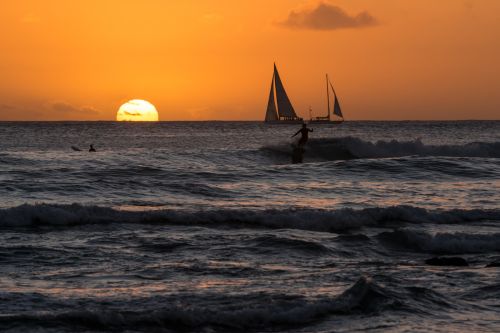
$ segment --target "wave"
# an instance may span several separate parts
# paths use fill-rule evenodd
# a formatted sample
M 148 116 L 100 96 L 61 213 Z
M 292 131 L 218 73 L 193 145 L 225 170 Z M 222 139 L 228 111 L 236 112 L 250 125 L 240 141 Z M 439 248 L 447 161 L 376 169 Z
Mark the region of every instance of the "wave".
M 383 232 L 377 237 L 390 246 L 413 251 L 429 253 L 444 254 L 486 253 L 500 251 L 500 233 L 488 234 L 445 233 L 438 233 L 434 235 L 421 231 L 407 230 L 399 230 L 391 232 Z
M 487 285 L 468 290 L 464 294 L 465 299 L 477 300 L 484 300 L 488 299 L 495 303 L 500 297 L 500 283 L 495 283 Z
M 29 326 L 42 327 L 46 326 L 55 327 L 64 327 L 110 331 L 120 331 L 130 329 L 150 330 L 155 329 L 186 330 L 200 330 L 208 329 L 225 331 L 230 330 L 234 331 L 276 328 L 285 327 L 298 327 L 320 321 L 330 315 L 335 314 L 348 314 L 354 312 L 367 312 L 383 310 L 385 296 L 382 288 L 367 278 L 363 277 L 337 297 L 328 297 L 310 300 L 298 295 L 270 295 L 262 294 L 238 296 L 224 295 L 225 302 L 220 302 L 221 306 L 215 306 L 212 301 L 209 306 L 204 306 L 198 302 L 184 306 L 166 301 L 159 302 L 155 301 L 155 309 L 138 310 L 136 305 L 130 310 L 115 309 L 111 306 L 104 308 L 100 306 L 100 311 L 89 310 L 96 307 L 82 308 L 81 310 L 40 312 L 29 314 L 7 314 L 0 316 L 0 328 L 4 327 L 17 328 Z M 136 299 L 135 304 L 142 304 L 141 308 L 147 308 L 148 300 L 141 301 Z M 126 308 L 126 304 L 122 304 L 122 308 Z
M 312 325 L 326 320 L 333 315 L 339 316 L 360 315 L 366 316 L 391 311 L 421 314 L 427 316 L 441 316 L 443 308 L 454 308 L 458 304 L 453 304 L 444 296 L 433 290 L 419 287 L 403 286 L 398 282 L 390 286 L 380 285 L 368 277 L 361 277 L 352 285 L 339 295 L 308 298 L 297 294 L 277 294 L 257 293 L 234 295 L 211 293 L 200 295 L 184 295 L 180 301 L 177 295 L 161 295 L 124 300 L 116 299 L 104 303 L 100 300 L 97 307 L 94 299 L 60 300 L 39 294 L 27 295 L 16 293 L 4 293 L 1 298 L 7 303 L 17 303 L 26 298 L 31 302 L 50 305 L 48 310 L 17 314 L 8 313 L 0 316 L 0 330 L 6 328 L 18 331 L 25 331 L 31 328 L 65 328 L 71 331 L 81 330 L 104 331 L 154 331 L 158 330 L 177 331 L 211 331 L 216 332 L 270 330 L 275 331 Z
M 405 223 L 460 223 L 487 220 L 500 221 L 500 209 L 483 210 L 479 209 L 471 210 L 456 209 L 450 210 L 428 210 L 421 208 L 404 205 L 380 208 L 369 208 L 357 210 L 346 208 L 335 210 L 309 209 L 300 209 L 296 208 L 259 210 L 239 209 L 216 209 L 192 211 L 180 210 L 132 211 L 119 210 L 107 207 L 93 206 L 86 206 L 78 204 L 64 205 L 38 204 L 34 205 L 25 204 L 17 207 L 0 209 L 0 228 L 56 226 L 70 226 L 92 224 L 103 224 L 116 223 L 196 225 L 216 228 L 220 226 L 235 227 L 282 229 L 297 229 L 328 232 L 337 232 L 369 226 L 400 226 Z
M 186 242 L 170 240 L 163 238 L 158 237 L 157 239 L 142 240 L 138 248 L 146 252 L 159 253 L 163 254 L 174 251 L 176 249 L 185 247 L 191 245 Z
M 287 237 L 282 237 L 274 235 L 265 235 L 249 241 L 251 248 L 255 248 L 259 251 L 275 252 L 282 253 L 283 250 L 290 251 L 299 251 L 305 253 L 309 253 L 316 256 L 325 253 L 325 254 L 332 251 L 329 248 L 323 245 L 318 242 L 313 241 Z
M 425 144 L 419 139 L 411 141 L 400 141 L 396 140 L 371 142 L 354 137 L 342 137 L 340 138 L 314 138 L 309 140 L 306 147 L 306 155 L 308 159 L 331 160 L 341 160 L 361 158 L 385 158 L 411 156 L 430 156 L 463 157 L 500 158 L 500 142 L 474 142 L 461 145 L 429 145 Z M 276 154 L 277 155 L 289 156 L 291 148 L 286 144 L 280 145 L 266 146 L 261 149 L 262 151 Z

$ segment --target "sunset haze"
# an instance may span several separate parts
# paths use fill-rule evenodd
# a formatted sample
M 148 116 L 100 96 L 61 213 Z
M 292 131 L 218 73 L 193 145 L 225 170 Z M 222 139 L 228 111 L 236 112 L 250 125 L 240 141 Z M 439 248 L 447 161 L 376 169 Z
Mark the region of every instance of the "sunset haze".
M 323 114 L 326 107 L 324 76 L 328 72 L 338 94 L 347 120 L 412 120 L 498 119 L 500 106 L 500 0 L 460 0 L 422 1 L 376 0 L 295 1 L 291 0 L 259 1 L 69 1 L 55 0 L 43 1 L 7 1 L 0 3 L 0 120 L 115 120 L 119 106 L 131 99 L 145 99 L 156 106 L 161 120 L 263 120 L 272 76 L 273 62 L 276 64 L 293 105 L 300 116 L 309 118 L 309 105 L 315 114 Z

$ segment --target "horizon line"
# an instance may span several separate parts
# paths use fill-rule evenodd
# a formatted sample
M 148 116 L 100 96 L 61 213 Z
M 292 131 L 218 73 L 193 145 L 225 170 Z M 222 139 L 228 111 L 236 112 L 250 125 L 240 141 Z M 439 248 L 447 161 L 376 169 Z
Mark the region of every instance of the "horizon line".
M 129 121 L 107 120 L 0 120 L 0 123 L 11 122 L 105 122 L 128 123 L 147 123 L 170 122 L 260 122 L 265 123 L 265 120 L 228 120 L 209 119 L 205 120 L 169 120 L 147 121 Z M 344 120 L 344 122 L 392 122 L 416 122 L 447 121 L 465 121 L 500 121 L 500 117 L 499 119 L 366 119 Z M 308 122 L 310 120 L 305 120 L 304 122 Z M 297 125 L 295 124 L 288 124 L 291 125 Z M 324 123 L 319 125 L 325 125 Z

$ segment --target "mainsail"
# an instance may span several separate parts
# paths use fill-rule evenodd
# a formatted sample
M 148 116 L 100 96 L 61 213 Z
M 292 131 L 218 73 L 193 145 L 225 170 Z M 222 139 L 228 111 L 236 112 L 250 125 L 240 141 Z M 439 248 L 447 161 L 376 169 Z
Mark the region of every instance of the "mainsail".
M 275 77 L 273 73 L 273 77 L 270 91 L 267 109 L 266 114 L 265 121 L 273 121 L 278 120 L 278 116 L 277 113 L 275 100 L 274 95 L 274 81 Z
M 333 113 L 338 116 L 342 118 L 343 118 L 342 112 L 341 111 L 340 104 L 334 89 L 332 84 L 330 81 L 330 86 L 334 94 L 334 104 Z
M 278 108 L 278 112 L 280 117 L 291 118 L 298 118 L 291 103 L 287 95 L 277 70 L 276 65 L 274 65 L 274 72 L 276 88 L 276 93 Z
M 275 64 L 274 66 L 274 70 L 270 93 L 268 103 L 266 114 L 265 121 L 280 121 L 295 120 L 293 121 L 301 120 L 296 114 L 292 105 L 287 95 Z

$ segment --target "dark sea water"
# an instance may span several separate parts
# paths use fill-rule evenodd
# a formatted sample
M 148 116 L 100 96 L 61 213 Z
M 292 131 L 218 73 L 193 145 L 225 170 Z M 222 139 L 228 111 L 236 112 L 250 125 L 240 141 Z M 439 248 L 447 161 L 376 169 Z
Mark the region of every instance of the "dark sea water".
M 87 122 L 0 123 L 0 332 L 363 332 L 499 332 L 500 324 L 500 121 L 462 122 L 347 122 L 338 126 L 315 126 L 301 164 L 291 164 L 291 137 L 297 126 L 271 126 L 250 122 L 137 123 Z M 432 257 L 461 257 L 469 266 L 430 266 L 424 262 Z M 96 153 L 87 152 L 90 142 L 98 149 Z

